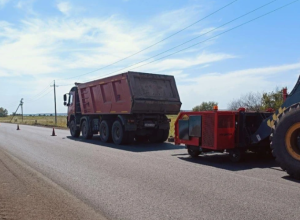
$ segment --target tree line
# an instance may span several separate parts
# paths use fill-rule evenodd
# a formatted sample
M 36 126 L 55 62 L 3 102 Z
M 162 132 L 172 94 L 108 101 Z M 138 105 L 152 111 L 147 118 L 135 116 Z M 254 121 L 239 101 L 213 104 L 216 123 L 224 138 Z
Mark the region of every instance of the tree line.
M 7 109 L 5 109 L 2 107 L 0 107 L 0 117 L 7 117 L 8 113 Z
M 254 111 L 258 111 L 256 110 L 263 111 L 269 109 L 267 108 L 272 108 L 275 110 L 279 109 L 283 103 L 284 102 L 283 97 L 283 87 L 282 89 L 276 88 L 274 91 L 261 93 L 257 92 L 256 93 L 252 92 L 246 94 L 241 96 L 240 98 L 233 100 L 228 104 L 228 110 L 237 110 L 242 107 L 246 108 L 247 110 Z M 211 101 L 207 102 L 203 102 L 199 105 L 196 106 L 191 110 L 196 111 L 204 111 L 213 110 L 214 105 L 215 106 L 219 104 L 218 103 L 214 101 Z

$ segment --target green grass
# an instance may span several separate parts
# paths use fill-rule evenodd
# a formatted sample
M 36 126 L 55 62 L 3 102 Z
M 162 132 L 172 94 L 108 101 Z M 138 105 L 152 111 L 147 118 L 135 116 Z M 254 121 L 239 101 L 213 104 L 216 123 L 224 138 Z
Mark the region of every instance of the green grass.
M 15 116 L 12 121 L 11 123 L 17 124 L 36 125 L 43 126 L 67 128 L 67 117 L 65 116 L 58 116 L 57 119 L 57 126 L 55 126 L 55 120 L 54 116 L 24 116 L 23 121 L 21 116 Z M 174 124 L 177 117 L 177 115 L 169 115 L 168 118 L 171 119 L 170 126 L 169 136 L 173 136 L 174 138 Z M 0 123 L 3 122 L 9 123 L 11 120 L 12 116 L 8 116 L 10 117 L 0 117 Z
M 55 126 L 55 120 L 54 116 L 24 116 L 23 121 L 21 116 L 15 116 L 12 121 L 11 123 L 18 124 L 37 125 L 43 126 L 47 126 L 54 127 L 52 126 L 66 128 L 67 126 L 67 120 L 66 116 L 58 116 L 57 119 L 57 126 Z M 11 120 L 12 116 L 8 116 L 10 117 L 0 117 L 0 122 L 4 122 L 9 123 Z
M 174 138 L 175 134 L 174 136 L 175 128 L 175 122 L 177 118 L 177 115 L 169 115 L 167 116 L 170 120 L 171 119 L 170 125 L 169 136 L 173 136 Z

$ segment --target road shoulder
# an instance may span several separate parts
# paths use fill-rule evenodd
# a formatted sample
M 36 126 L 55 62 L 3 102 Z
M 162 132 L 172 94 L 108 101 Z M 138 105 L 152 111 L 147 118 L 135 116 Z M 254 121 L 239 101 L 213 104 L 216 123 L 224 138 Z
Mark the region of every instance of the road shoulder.
M 39 173 L 35 171 L 19 160 L 0 149 L 0 219 L 42 219 L 97 219 L 101 220 L 107 219 L 98 213 L 78 199 Z

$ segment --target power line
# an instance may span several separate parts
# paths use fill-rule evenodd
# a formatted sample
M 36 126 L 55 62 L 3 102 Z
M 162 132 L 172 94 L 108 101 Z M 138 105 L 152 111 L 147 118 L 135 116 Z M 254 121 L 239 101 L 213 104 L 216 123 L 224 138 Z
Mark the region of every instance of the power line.
M 268 15 L 284 8 L 299 1 L 300 0 L 296 0 L 289 3 L 277 8 L 262 15 L 248 21 L 236 26 L 221 33 L 209 38 L 205 40 L 192 45 L 170 54 L 147 63 L 134 68 L 130 69 L 131 70 L 144 66 L 148 65 L 155 62 L 163 59 L 167 57 L 171 56 L 188 49 L 198 45 L 215 38 L 229 32 L 234 30 L 240 27 L 252 22 Z M 113 73 L 116 73 L 114 72 L 108 74 L 103 76 L 104 77 L 108 76 Z M 74 84 L 69 84 L 67 85 L 62 85 L 65 86 L 72 85 Z M 125 69 L 132 67 L 130 66 Z M 117 70 L 120 71 L 122 70 Z M 274 2 L 273 0 L 272 2 Z M 142 62 L 144 62 L 143 60 Z M 136 65 L 135 63 L 134 65 Z
M 283 8 L 295 3 L 299 1 L 300 0 L 296 0 L 292 2 L 291 2 L 273 10 L 269 12 L 255 18 L 243 23 L 232 28 L 219 34 L 205 40 L 192 45 L 181 50 L 175 52 L 168 55 L 155 60 L 139 66 L 131 69 L 135 69 L 143 66 L 148 65 L 154 62 L 161 60 L 165 58 L 173 55 L 188 49 L 190 48 L 198 45 L 212 39 L 224 34 L 238 28 L 252 22 L 261 18 L 277 11 Z
M 114 62 L 105 66 L 94 70 L 83 74 L 67 78 L 63 79 L 63 80 L 75 78 L 81 76 L 87 75 L 91 73 L 96 72 L 100 70 L 104 69 L 118 63 L 134 56 L 164 41 L 180 33 L 194 25 L 217 13 L 222 10 L 228 7 L 234 3 L 238 1 L 239 0 L 235 0 L 231 2 L 217 10 L 204 17 L 189 25 L 170 35 L 155 43 L 139 51 L 121 59 Z
M 263 8 L 273 3 L 278 0 L 273 0 L 269 2 L 246 13 L 219 26 L 215 28 L 200 35 L 182 43 L 167 50 L 157 54 L 149 58 L 143 60 L 139 62 L 133 64 L 124 68 L 109 73 L 104 75 L 103 77 L 106 76 L 116 73 L 120 71 L 125 70 L 129 68 L 144 62 L 163 54 L 179 47 L 182 46 L 203 36 L 219 29 L 237 20 L 242 18 Z M 200 42 L 200 43 L 195 44 L 184 49 L 179 51 L 180 52 L 182 51 L 190 48 L 201 43 L 203 43 L 207 41 L 215 38 L 225 33 L 238 27 L 240 26 L 236 26 L 235 28 L 227 30 L 228 31 L 222 32 L 222 33 L 212 37 Z M 179 52 L 177 52 L 170 54 L 172 55 L 177 53 Z M 164 56 L 163 58 L 170 56 L 170 55 L 166 55 L 168 56 Z M 160 58 L 156 60 L 155 61 L 162 59 Z M 149 62 L 152 63 L 154 62 Z
M 52 89 L 50 88 L 48 88 L 47 92 L 40 96 L 34 100 L 30 100 L 28 103 L 36 102 L 37 101 L 51 92 L 52 92 Z
M 42 90 L 40 91 L 42 92 L 39 92 L 32 96 L 28 101 L 30 102 L 34 100 L 40 96 L 42 94 L 48 91 L 49 89 L 50 88 L 46 87 Z

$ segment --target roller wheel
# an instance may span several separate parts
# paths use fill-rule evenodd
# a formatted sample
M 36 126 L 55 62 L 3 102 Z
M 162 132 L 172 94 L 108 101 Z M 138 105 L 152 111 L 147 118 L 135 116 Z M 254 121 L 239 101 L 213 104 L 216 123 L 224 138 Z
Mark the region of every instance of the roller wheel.
M 70 133 L 72 137 L 77 137 L 75 138 L 79 137 L 80 133 L 80 129 L 76 126 L 76 124 L 74 120 L 73 119 L 70 123 L 69 129 L 70 127 Z
M 273 155 L 283 170 L 284 170 L 291 176 L 297 179 L 300 179 L 300 105 L 297 104 L 292 106 L 285 110 L 282 114 L 278 116 L 278 119 L 273 128 L 271 136 L 271 147 Z
M 186 148 L 187 147 L 188 154 L 193 158 L 194 158 L 198 157 L 201 153 L 200 149 L 198 148 L 200 147 L 192 146 L 188 146 L 187 144 Z
M 82 126 L 82 137 L 85 139 L 91 139 L 93 137 L 93 133 L 92 133 L 88 123 L 85 119 L 85 121 L 83 121 Z
M 244 155 L 244 151 L 240 149 L 236 148 L 237 149 L 233 149 L 229 151 L 229 156 L 231 161 L 236 163 L 242 161 Z
M 103 120 L 100 125 L 99 131 L 100 133 L 100 137 L 101 141 L 105 142 L 103 143 L 110 142 L 112 140 L 111 131 L 111 123 L 109 121 Z

